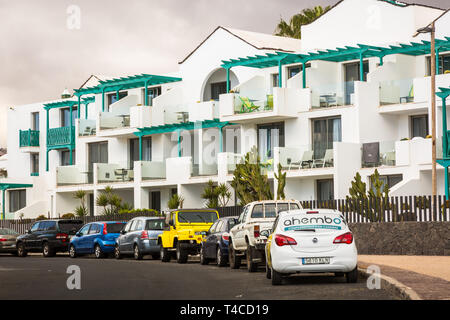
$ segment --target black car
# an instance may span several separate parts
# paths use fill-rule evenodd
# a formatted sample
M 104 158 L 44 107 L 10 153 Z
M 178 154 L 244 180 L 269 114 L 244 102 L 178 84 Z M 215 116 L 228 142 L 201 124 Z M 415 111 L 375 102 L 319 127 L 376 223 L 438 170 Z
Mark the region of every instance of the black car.
M 25 257 L 28 252 L 42 252 L 44 257 L 49 257 L 53 256 L 58 252 L 64 252 L 68 251 L 70 239 L 85 223 L 81 220 L 60 219 L 56 220 L 46 220 L 35 222 L 32 226 L 30 230 L 27 230 L 26 234 L 17 237 L 16 245 L 18 256 Z
M 217 265 L 221 267 L 226 266 L 228 259 L 228 251 L 229 235 L 228 233 L 230 230 L 237 222 L 238 216 L 234 217 L 226 217 L 218 219 L 210 228 L 202 245 L 200 255 L 200 263 L 204 265 L 209 263 L 211 261 L 216 261 Z

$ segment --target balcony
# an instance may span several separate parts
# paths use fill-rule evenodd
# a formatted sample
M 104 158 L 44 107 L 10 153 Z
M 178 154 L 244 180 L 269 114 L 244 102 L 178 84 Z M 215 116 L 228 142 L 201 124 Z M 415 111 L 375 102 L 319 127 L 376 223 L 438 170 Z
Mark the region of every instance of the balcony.
M 27 147 L 39 147 L 39 131 L 37 130 L 21 130 L 19 131 L 20 141 L 20 145 L 19 143 L 20 148 Z
M 136 162 L 135 165 L 140 163 L 141 167 L 141 179 L 144 181 L 165 179 L 166 177 L 166 166 L 165 161 L 142 161 L 140 162 Z
M 130 169 L 124 166 L 117 164 L 96 163 L 98 164 L 95 164 L 97 172 L 97 183 L 110 183 L 125 182 L 129 182 L 134 181 L 134 170 Z
M 47 140 L 47 148 L 52 148 L 65 147 L 69 146 L 74 143 L 75 139 L 75 130 L 73 129 L 71 133 L 71 127 L 62 127 L 58 128 L 48 129 Z
M 315 86 L 311 87 L 311 108 L 314 109 L 326 108 L 342 106 L 350 105 L 354 104 L 354 95 L 355 82 L 350 82 L 332 83 Z
M 193 177 L 210 176 L 214 176 L 218 174 L 218 165 L 216 160 L 214 159 L 215 160 L 211 163 L 207 163 L 204 161 L 200 163 L 192 163 L 192 167 L 191 176 Z
M 191 122 L 207 120 L 211 120 L 219 118 L 219 101 L 213 101 L 200 102 L 194 103 L 189 105 L 189 111 L 188 115 Z M 181 112 L 181 116 L 183 115 Z

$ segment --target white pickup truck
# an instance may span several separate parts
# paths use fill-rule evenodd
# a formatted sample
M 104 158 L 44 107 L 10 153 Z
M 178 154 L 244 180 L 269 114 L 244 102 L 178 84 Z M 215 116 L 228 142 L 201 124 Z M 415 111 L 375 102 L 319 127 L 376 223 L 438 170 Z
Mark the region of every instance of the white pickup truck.
M 248 204 L 244 207 L 236 225 L 230 230 L 229 247 L 229 262 L 231 268 L 236 269 L 240 267 L 242 258 L 246 257 L 247 261 L 247 268 L 249 272 L 256 272 L 259 263 L 265 263 L 265 245 L 267 240 L 267 236 L 261 234 L 264 233 L 270 234 L 265 230 L 271 230 L 274 222 L 279 212 L 293 210 L 302 208 L 300 202 L 295 200 L 268 200 L 253 202 Z

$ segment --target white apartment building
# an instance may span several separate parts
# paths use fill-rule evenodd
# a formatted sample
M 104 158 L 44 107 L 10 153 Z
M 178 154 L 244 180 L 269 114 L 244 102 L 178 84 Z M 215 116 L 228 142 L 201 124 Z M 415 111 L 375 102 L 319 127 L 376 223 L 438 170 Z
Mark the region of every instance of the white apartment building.
M 431 193 L 432 144 L 428 136 L 431 132 L 430 44 L 428 34 L 415 35 L 417 30 L 435 20 L 438 58 L 437 88 L 450 88 L 450 37 L 450 14 L 441 9 L 386 0 L 343 0 L 314 22 L 303 27 L 301 40 L 221 27 L 217 28 L 182 61 L 176 74 L 159 75 L 145 74 L 116 78 L 91 78 L 69 98 L 18 106 L 8 111 L 7 159 L 1 162 L 7 171 L 7 178 L 0 178 L 1 199 L 6 218 L 31 217 L 43 214 L 53 217 L 73 211 L 79 204 L 73 193 L 81 188 L 88 193 L 88 207 L 91 215 L 101 214 L 101 209 L 94 204 L 97 196 L 107 185 L 135 208 L 165 209 L 172 194 L 177 192 L 185 199 L 183 207 L 203 207 L 201 193 L 209 180 L 230 183 L 234 167 L 244 154 L 256 145 L 274 191 L 277 183 L 273 171 L 280 163 L 287 172 L 286 197 L 300 200 L 345 198 L 354 176 L 358 171 L 366 183 L 376 168 L 391 188 L 391 195 L 419 195 Z M 437 99 L 437 131 L 440 138 L 443 128 L 441 99 Z M 444 194 L 444 169 L 438 165 L 438 192 Z M 438 157 L 443 158 L 442 139 L 438 138 Z M 228 205 L 234 205 L 239 200 L 232 198 Z

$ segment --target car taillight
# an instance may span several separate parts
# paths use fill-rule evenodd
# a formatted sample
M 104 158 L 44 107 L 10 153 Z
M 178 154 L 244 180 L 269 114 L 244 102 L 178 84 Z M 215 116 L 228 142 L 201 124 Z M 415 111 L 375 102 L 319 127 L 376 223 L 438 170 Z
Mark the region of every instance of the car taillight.
M 145 229 L 144 231 L 142 231 L 141 235 L 141 239 L 149 239 L 148 233 Z
M 8 241 L 8 240 L 4 238 L 0 238 L 0 242 L 3 242 Z
M 349 232 L 344 234 L 343 234 L 339 236 L 334 239 L 333 243 L 337 244 L 342 243 L 351 244 L 353 241 L 353 236 L 351 232 Z
M 256 238 L 260 237 L 260 227 L 259 225 L 255 225 L 254 228 L 254 237 Z
M 317 214 L 320 212 L 318 211 L 308 211 L 305 213 L 310 214 Z
M 297 245 L 297 244 L 296 240 L 290 237 L 283 235 L 276 234 L 274 238 L 275 238 L 275 242 L 278 246 L 293 245 Z
M 229 233 L 223 233 L 222 236 L 223 241 L 229 241 Z
M 68 238 L 68 234 L 63 233 L 59 233 L 56 235 L 56 239 L 59 239 L 64 240 Z

